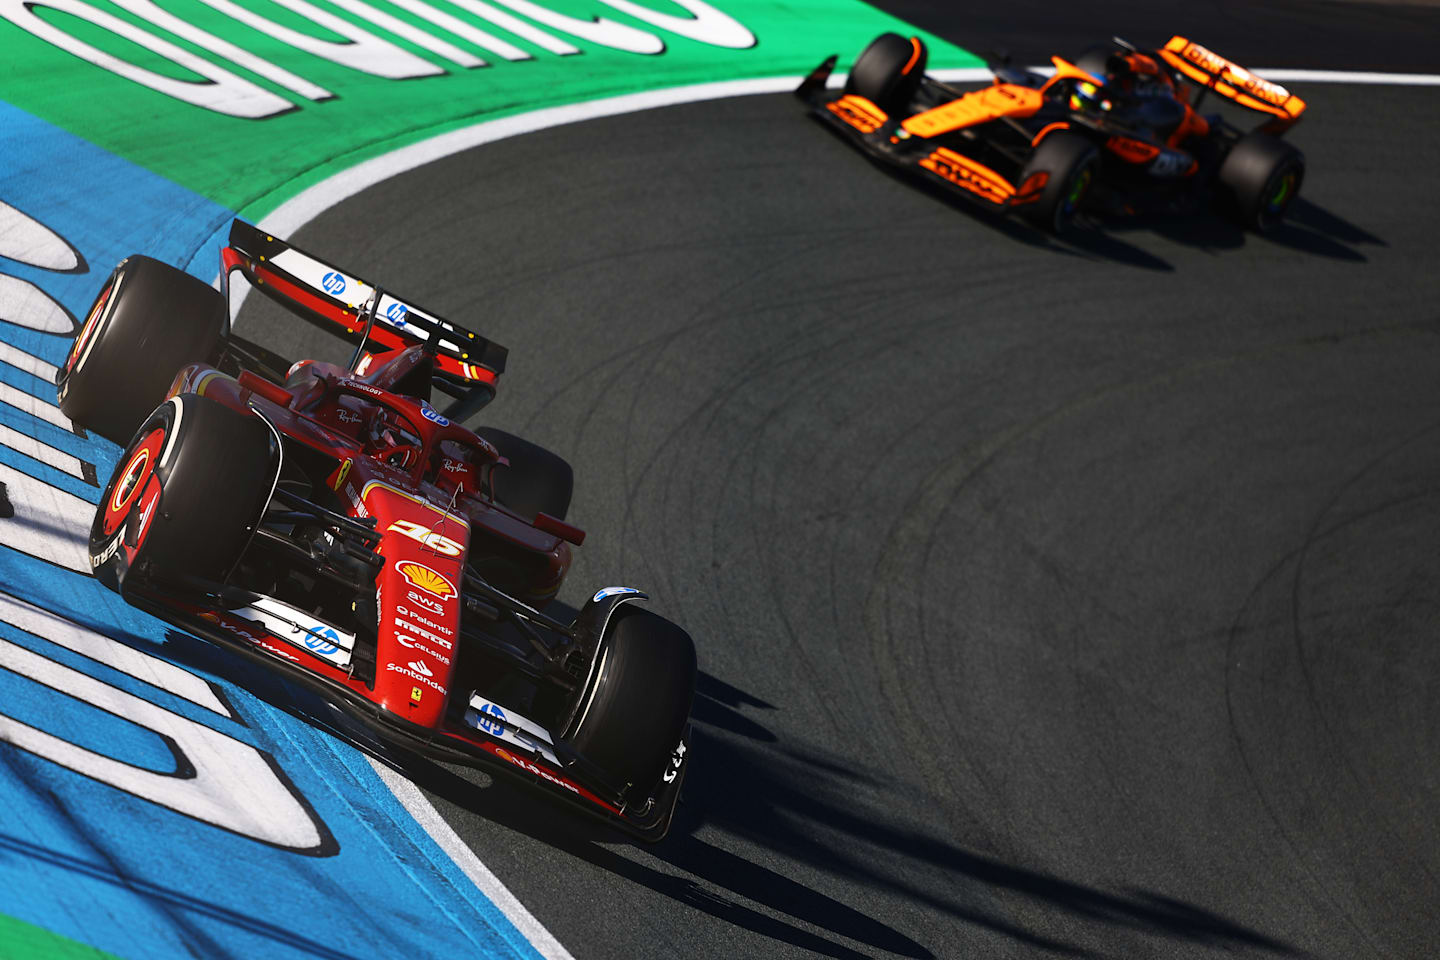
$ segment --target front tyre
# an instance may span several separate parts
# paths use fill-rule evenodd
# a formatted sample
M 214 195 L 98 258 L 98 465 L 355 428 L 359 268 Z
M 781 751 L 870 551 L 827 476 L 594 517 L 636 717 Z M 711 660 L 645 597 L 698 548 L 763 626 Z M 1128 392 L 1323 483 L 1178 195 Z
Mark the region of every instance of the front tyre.
M 1301 187 L 1305 172 L 1305 159 L 1303 153 L 1288 143 L 1267 134 L 1257 132 L 1249 134 L 1236 142 L 1222 164 L 1218 173 L 1219 182 L 1233 204 L 1233 212 L 1242 225 L 1259 233 L 1264 233 L 1277 227 L 1283 220 Z
M 885 33 L 876 38 L 858 57 L 848 76 L 845 91 L 866 98 L 892 116 L 905 111 L 914 97 L 924 73 L 927 60 L 927 51 L 924 43 L 917 38 L 907 39 L 895 33 Z
M 145 420 L 123 453 L 102 496 L 89 538 L 90 560 L 97 579 L 118 593 L 135 574 L 157 582 L 183 583 L 194 578 L 210 582 L 223 582 L 243 553 L 268 502 L 276 475 L 277 455 L 270 430 L 256 417 L 239 413 L 215 401 L 190 393 L 170 398 Z
M 204 282 L 162 262 L 134 254 L 120 263 L 97 295 L 57 379 L 59 407 L 72 421 L 118 444 L 126 444 L 138 426 L 165 397 L 178 371 L 188 363 L 216 359 L 225 331 L 227 311 L 223 296 Z
M 1022 171 L 1020 181 L 1022 187 L 1036 177 L 1043 175 L 1045 180 L 1037 198 L 1021 206 L 1022 216 L 1034 225 L 1058 236 L 1068 229 L 1081 209 L 1099 172 L 1100 159 L 1098 149 L 1085 137 L 1065 131 L 1057 131 L 1044 138 Z
M 599 646 L 599 662 L 594 683 L 582 708 L 570 744 L 617 786 L 625 786 L 627 798 L 641 800 L 651 796 L 665 772 L 688 719 L 695 686 L 697 665 L 693 641 L 682 628 L 659 616 L 627 603 L 617 608 L 607 624 Z

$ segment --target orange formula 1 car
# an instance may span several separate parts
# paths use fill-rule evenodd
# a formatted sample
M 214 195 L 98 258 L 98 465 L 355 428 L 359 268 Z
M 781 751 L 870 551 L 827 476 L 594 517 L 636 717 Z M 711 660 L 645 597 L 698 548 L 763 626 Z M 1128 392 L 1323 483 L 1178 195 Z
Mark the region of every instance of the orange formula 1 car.
M 1306 171 L 1303 154 L 1279 137 L 1302 116 L 1306 103 L 1279 86 L 1182 37 L 1174 37 L 1158 50 L 1144 52 L 1121 40 L 1090 49 L 1074 63 L 1053 56 L 1053 76 L 992 63 L 993 85 L 966 93 L 925 74 L 927 52 L 922 40 L 884 33 L 858 57 L 840 94 L 825 89 L 837 57 L 829 57 L 795 91 L 817 116 L 872 155 L 996 211 L 1016 211 L 1038 227 L 1059 233 L 1086 207 L 1102 213 L 1191 212 L 1219 199 L 1246 227 L 1262 232 L 1278 224 L 1297 194 Z M 1210 92 L 1264 119 L 1248 133 L 1216 114 L 1202 115 L 1199 107 Z

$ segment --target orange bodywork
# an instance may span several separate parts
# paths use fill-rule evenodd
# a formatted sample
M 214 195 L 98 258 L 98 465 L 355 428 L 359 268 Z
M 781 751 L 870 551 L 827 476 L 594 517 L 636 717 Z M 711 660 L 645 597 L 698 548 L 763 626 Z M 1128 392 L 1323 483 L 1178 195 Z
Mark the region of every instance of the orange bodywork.
M 997 84 L 990 87 L 968 93 L 957 99 L 928 111 L 913 116 L 903 121 L 902 126 L 908 133 L 928 138 L 1008 116 L 1029 118 L 1040 109 L 1044 101 L 1040 91 L 1011 84 Z
M 1286 126 L 1298 122 L 1306 107 L 1306 103 L 1279 85 L 1262 78 L 1199 45 L 1178 35 L 1170 39 L 1160 53 L 1167 63 L 1191 80 L 1242 106 L 1274 116 Z
M 1210 132 L 1210 123 L 1186 102 L 1182 101 L 1185 112 L 1183 120 L 1173 133 L 1167 139 L 1167 146 L 1178 149 L 1184 141 L 1192 136 L 1201 137 L 1207 136 Z
M 1136 74 L 1164 77 L 1160 73 L 1158 64 L 1149 56 L 1137 53 L 1131 53 L 1123 56 L 1122 58 L 1132 72 Z
M 901 71 L 901 75 L 908 75 L 915 66 L 919 60 L 924 48 L 920 40 L 915 37 L 911 37 L 909 41 L 912 47 L 912 53 L 909 59 Z
M 1105 144 L 1107 150 L 1129 163 L 1138 164 L 1147 163 L 1155 158 L 1161 151 L 1160 147 L 1150 143 L 1126 137 L 1116 135 L 1110 137 Z
M 1054 131 L 1070 129 L 1070 124 L 1065 121 L 1058 121 L 1045 125 L 1035 136 L 1030 143 L 1032 148 L 1038 147 L 1045 137 Z
M 1005 177 L 988 167 L 960 154 L 945 148 L 939 148 L 919 162 L 919 166 L 997 205 L 1006 205 L 1016 193 L 1015 187 Z
M 888 115 L 868 99 L 854 94 L 846 94 L 837 100 L 826 104 L 826 108 L 846 123 L 864 134 L 872 133 L 888 120 Z
M 1037 171 L 1029 176 L 1021 185 L 1011 202 L 1016 205 L 1034 202 L 1038 200 L 1049 179 L 1049 173 L 1045 171 Z
M 1067 79 L 1071 79 L 1091 83 L 1099 87 L 1104 85 L 1103 79 L 1097 77 L 1058 56 L 1052 56 L 1051 60 L 1055 68 L 1055 73 L 1041 88 L 1039 92 L 1043 95 L 1054 85 Z

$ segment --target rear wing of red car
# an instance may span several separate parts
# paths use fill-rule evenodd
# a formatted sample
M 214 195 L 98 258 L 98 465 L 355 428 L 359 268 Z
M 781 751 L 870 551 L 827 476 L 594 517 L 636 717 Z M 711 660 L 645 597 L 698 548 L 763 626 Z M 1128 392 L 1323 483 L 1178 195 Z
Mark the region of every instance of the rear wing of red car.
M 236 218 L 232 223 L 228 245 L 221 249 L 222 273 L 227 289 L 231 272 L 238 270 L 252 286 L 306 320 L 355 344 L 366 343 L 373 353 L 427 343 L 435 353 L 436 385 L 458 397 L 457 387 L 483 386 L 492 396 L 500 374 L 504 371 L 508 349 L 439 317 L 410 301 L 382 290 L 379 303 L 374 306 L 374 323 L 366 338 L 367 306 L 376 293 L 375 285 Z
M 1166 62 L 1186 78 L 1200 86 L 1213 91 L 1239 105 L 1272 116 L 1275 127 L 1284 128 L 1298 122 L 1307 104 L 1280 85 L 1264 79 L 1202 46 L 1178 35 L 1171 38 L 1159 52 Z

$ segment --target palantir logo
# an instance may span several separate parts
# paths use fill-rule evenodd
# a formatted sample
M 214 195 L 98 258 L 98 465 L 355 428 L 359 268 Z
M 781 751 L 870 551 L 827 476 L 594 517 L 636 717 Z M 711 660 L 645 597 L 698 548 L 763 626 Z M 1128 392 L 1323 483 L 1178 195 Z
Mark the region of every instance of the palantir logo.
M 337 296 L 345 290 L 346 286 L 346 281 L 344 277 L 337 272 L 332 271 L 326 274 L 322 280 L 322 286 L 325 291 L 333 296 Z

